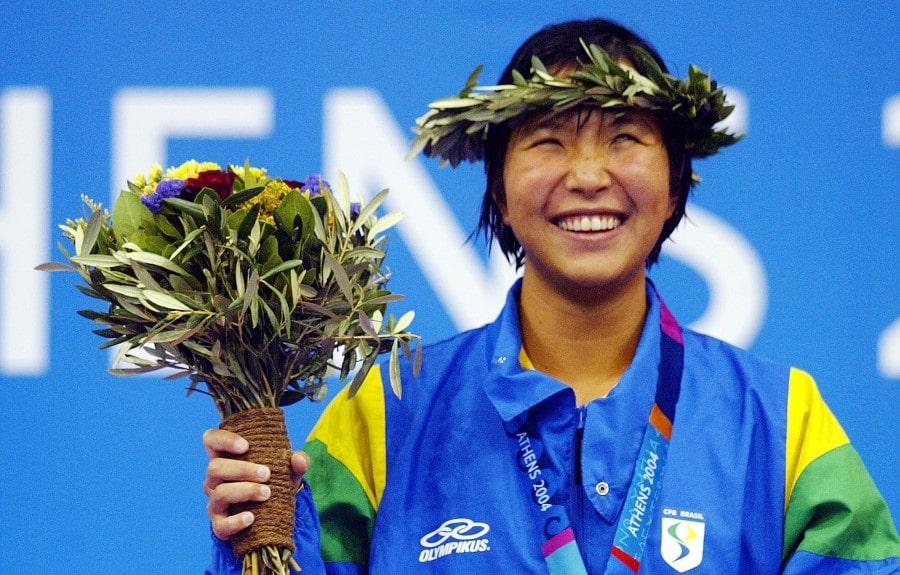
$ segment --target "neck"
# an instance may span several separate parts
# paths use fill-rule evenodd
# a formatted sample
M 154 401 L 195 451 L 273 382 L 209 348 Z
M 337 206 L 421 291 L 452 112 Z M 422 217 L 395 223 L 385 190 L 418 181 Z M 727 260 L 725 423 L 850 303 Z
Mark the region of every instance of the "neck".
M 558 286 L 547 286 L 534 274 L 529 274 L 526 266 L 521 292 L 519 311 L 523 345 L 535 368 L 571 386 L 574 390 L 579 405 L 596 398 L 606 396 L 629 366 L 637 348 L 647 311 L 644 275 L 640 274 L 626 285 L 607 290 L 585 290 L 572 293 L 560 290 Z

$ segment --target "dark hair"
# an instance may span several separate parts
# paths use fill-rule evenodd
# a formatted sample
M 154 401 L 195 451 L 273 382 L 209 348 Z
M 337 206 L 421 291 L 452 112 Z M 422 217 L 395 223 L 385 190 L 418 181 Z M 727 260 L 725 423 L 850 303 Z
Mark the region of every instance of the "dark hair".
M 531 58 L 536 55 L 549 70 L 568 67 L 586 58 L 580 40 L 588 44 L 596 44 L 605 50 L 613 60 L 626 59 L 641 74 L 647 73 L 630 46 L 637 46 L 651 55 L 663 71 L 668 71 L 660 55 L 646 40 L 619 24 L 605 19 L 593 19 L 580 21 L 569 21 L 545 27 L 526 40 L 517 50 L 497 83 L 504 84 L 513 83 L 512 71 L 517 70 L 526 77 L 530 76 Z M 496 239 L 503 254 L 520 268 L 524 261 L 524 253 L 511 228 L 504 223 L 500 207 L 506 201 L 503 180 L 504 161 L 511 132 L 521 123 L 511 122 L 490 126 L 485 143 L 484 162 L 487 182 L 477 232 L 483 232 L 490 247 L 492 239 Z M 673 214 L 664 224 L 660 236 L 646 261 L 648 267 L 657 260 L 663 241 L 669 237 L 684 215 L 688 195 L 693 184 L 691 158 L 686 151 L 681 131 L 660 117 L 659 122 L 669 161 L 669 192 L 678 199 Z

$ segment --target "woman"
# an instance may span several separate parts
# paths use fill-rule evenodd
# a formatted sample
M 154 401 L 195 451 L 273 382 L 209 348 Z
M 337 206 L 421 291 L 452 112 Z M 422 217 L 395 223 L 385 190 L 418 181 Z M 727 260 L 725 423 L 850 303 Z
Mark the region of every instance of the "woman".
M 692 180 L 691 160 L 735 140 L 711 127 L 713 122 L 660 106 L 651 91 L 603 108 L 580 100 L 560 110 L 538 96 L 520 112 L 490 119 L 470 140 L 454 140 L 424 117 L 418 126 L 425 151 L 451 161 L 483 158 L 488 179 L 480 225 L 524 271 L 495 323 L 425 348 L 423 371 L 414 381 L 407 365 L 402 401 L 383 389 L 381 369 L 373 369 L 354 399 L 341 392 L 330 404 L 292 465 L 312 488 L 299 490 L 296 537 L 303 572 L 352 573 L 640 573 L 779 573 L 900 572 L 900 546 L 889 513 L 848 440 L 805 372 L 771 363 L 709 337 L 680 328 L 644 274 L 683 215 Z M 649 43 L 613 22 L 593 20 L 549 26 L 524 42 L 501 77 L 500 84 L 522 84 L 532 66 L 550 94 L 565 88 L 567 77 L 587 84 L 581 62 L 604 58 L 585 49 L 591 43 L 650 79 L 665 65 Z M 210 460 L 205 486 L 215 538 L 214 573 L 238 573 L 226 539 L 252 522 L 252 514 L 228 515 L 229 504 L 267 498 L 267 469 L 227 457 L 247 450 L 244 439 L 213 429 L 203 436 Z M 713 111 L 724 109 L 713 86 L 708 90 Z M 474 104 L 465 92 L 452 107 Z

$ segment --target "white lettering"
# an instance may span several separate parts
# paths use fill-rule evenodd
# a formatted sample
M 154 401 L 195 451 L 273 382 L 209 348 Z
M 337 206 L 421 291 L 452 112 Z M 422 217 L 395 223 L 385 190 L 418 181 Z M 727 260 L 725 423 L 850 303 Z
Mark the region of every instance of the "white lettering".
M 900 318 L 897 318 L 889 327 L 883 331 L 878 340 L 877 349 L 877 355 L 878 369 L 881 375 L 886 378 L 900 378 Z
M 51 258 L 49 251 L 50 145 L 51 141 L 50 96 L 42 88 L 20 87 L 6 89 L 0 92 L 0 219 L 0 287 L 3 291 L 0 295 L 0 367 L 5 375 L 38 375 L 46 371 L 48 364 L 49 334 L 48 310 L 49 294 L 49 274 L 34 270 L 34 266 Z
M 462 330 L 476 327 L 494 318 L 504 302 L 507 289 L 515 280 L 515 271 L 495 249 L 487 268 L 474 250 L 466 244 L 467 234 L 461 227 L 419 159 L 405 160 L 409 147 L 407 140 L 380 96 L 373 89 L 335 89 L 327 94 L 324 103 L 324 153 L 326 174 L 333 177 L 339 169 L 344 171 L 354 191 L 365 194 L 384 187 L 392 188 L 385 204 L 391 209 L 405 211 L 406 217 L 397 225 L 397 230 L 456 327 Z
M 736 230 L 724 221 L 696 205 L 688 205 L 689 220 L 684 220 L 672 235 L 672 241 L 665 242 L 663 249 L 665 254 L 681 261 L 699 273 L 709 287 L 709 304 L 703 315 L 691 325 L 693 329 L 719 338 L 741 347 L 749 347 L 761 328 L 767 307 L 767 283 L 762 262 L 750 243 Z
M 885 147 L 890 148 L 896 148 L 900 147 L 900 94 L 896 94 L 885 101 L 883 105 L 882 114 L 882 140 Z
M 878 339 L 877 350 L 877 367 L 882 377 L 895 379 L 900 378 L 900 317 L 883 331 Z M 885 100 L 882 111 L 882 140 L 886 148 L 900 148 L 900 93 Z

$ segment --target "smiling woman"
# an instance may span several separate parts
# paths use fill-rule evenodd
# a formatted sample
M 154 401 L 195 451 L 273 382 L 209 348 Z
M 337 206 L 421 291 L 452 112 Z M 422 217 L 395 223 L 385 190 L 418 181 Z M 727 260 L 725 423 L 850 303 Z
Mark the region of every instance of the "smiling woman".
M 715 82 L 692 66 L 685 81 L 671 77 L 650 44 L 613 22 L 599 19 L 551 25 L 528 39 L 516 53 L 497 85 L 479 87 L 474 73 L 460 94 L 439 100 L 417 121 L 415 149 L 457 165 L 462 160 L 484 160 L 487 178 L 480 226 L 523 271 L 496 322 L 425 347 L 421 375 L 401 361 L 402 399 L 387 388 L 389 368 L 373 367 L 357 395 L 338 394 L 309 436 L 305 456 L 294 456 L 294 472 L 304 480 L 298 495 L 297 541 L 304 573 L 350 574 L 433 573 L 613 574 L 700 571 L 719 574 L 900 573 L 900 544 L 888 511 L 859 458 L 808 373 L 764 359 L 680 326 L 645 273 L 682 217 L 693 179 L 692 162 L 738 140 L 715 126 L 731 111 Z M 247 447 L 238 436 L 217 430 L 204 437 L 211 459 L 207 481 L 223 489 L 219 503 L 262 497 L 258 480 L 231 459 Z M 213 573 L 238 573 L 228 540 L 246 524 L 219 508 L 211 517 L 216 535 Z
M 572 293 L 587 290 L 595 296 L 607 291 L 604 286 L 635 285 L 643 299 L 644 266 L 675 206 L 677 196 L 669 190 L 668 158 L 656 120 L 647 113 L 631 113 L 619 116 L 611 112 L 578 109 L 567 114 L 531 120 L 513 132 L 508 145 L 504 166 L 504 200 L 500 208 L 504 223 L 511 228 L 525 255 L 524 286 L 540 281 Z

